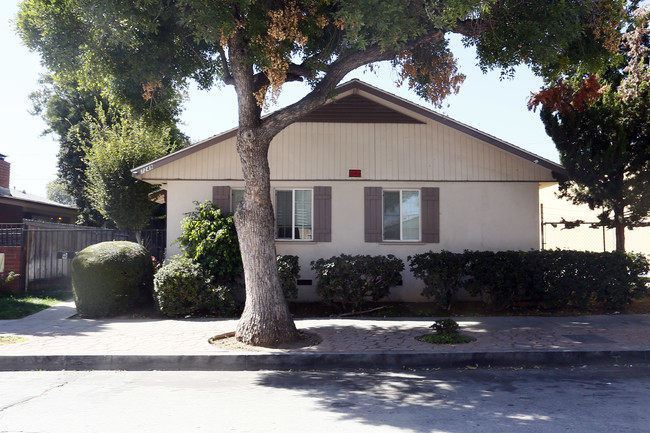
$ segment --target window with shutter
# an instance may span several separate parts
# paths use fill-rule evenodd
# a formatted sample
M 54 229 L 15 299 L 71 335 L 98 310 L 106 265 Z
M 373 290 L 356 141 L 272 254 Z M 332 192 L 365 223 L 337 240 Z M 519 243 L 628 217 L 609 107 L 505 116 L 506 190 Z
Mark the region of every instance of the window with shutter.
M 380 187 L 365 187 L 364 192 L 364 229 L 366 242 L 397 241 L 408 241 L 430 243 L 440 243 L 439 214 L 439 188 L 427 187 L 416 190 L 384 190 Z

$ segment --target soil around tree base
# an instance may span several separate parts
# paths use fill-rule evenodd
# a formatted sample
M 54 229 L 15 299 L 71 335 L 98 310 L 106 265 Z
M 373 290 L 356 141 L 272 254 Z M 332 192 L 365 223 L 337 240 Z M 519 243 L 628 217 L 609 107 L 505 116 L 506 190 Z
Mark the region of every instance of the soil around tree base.
M 280 351 L 293 350 L 307 347 L 316 346 L 322 342 L 322 338 L 316 333 L 300 330 L 298 330 L 298 339 L 292 342 L 286 343 L 271 347 L 249 345 L 239 341 L 235 337 L 233 332 L 218 335 L 209 339 L 209 343 L 218 348 L 223 350 L 244 351 Z

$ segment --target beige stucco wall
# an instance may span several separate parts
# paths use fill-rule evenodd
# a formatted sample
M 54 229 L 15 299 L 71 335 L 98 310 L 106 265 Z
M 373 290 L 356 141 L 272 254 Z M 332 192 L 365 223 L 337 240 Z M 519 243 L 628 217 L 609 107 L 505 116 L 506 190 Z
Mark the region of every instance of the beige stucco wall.
M 309 265 L 312 260 L 334 256 L 342 253 L 379 255 L 393 254 L 405 261 L 404 286 L 393 289 L 390 300 L 415 301 L 425 301 L 420 295 L 421 283 L 414 279 L 408 269 L 407 257 L 421 252 L 447 250 L 461 253 L 464 249 L 481 250 L 529 250 L 539 248 L 538 184 L 534 182 L 439 182 L 421 183 L 404 181 L 394 182 L 371 182 L 360 180 L 333 182 L 280 181 L 272 183 L 275 188 L 308 188 L 321 185 L 332 186 L 332 242 L 326 243 L 302 242 L 276 242 L 278 254 L 293 254 L 300 257 L 301 279 L 315 279 Z M 407 243 L 364 243 L 364 186 L 377 186 L 396 189 L 430 186 L 440 188 L 440 244 Z M 228 185 L 234 188 L 243 187 L 242 181 L 219 182 L 199 181 L 170 181 L 167 186 L 168 196 L 168 257 L 180 252 L 178 245 L 171 244 L 180 235 L 180 221 L 185 213 L 195 208 L 194 201 L 203 201 L 211 199 L 213 185 Z M 300 301 L 317 300 L 313 286 L 300 286 Z

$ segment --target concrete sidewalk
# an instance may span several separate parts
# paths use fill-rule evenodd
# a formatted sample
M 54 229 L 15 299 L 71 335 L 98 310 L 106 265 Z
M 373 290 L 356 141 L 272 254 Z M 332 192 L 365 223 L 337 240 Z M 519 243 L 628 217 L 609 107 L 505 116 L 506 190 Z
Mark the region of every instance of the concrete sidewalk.
M 76 311 L 73 302 L 64 302 L 24 319 L 0 321 L 0 370 L 114 370 L 259 370 L 358 368 L 429 368 L 506 366 L 510 367 L 597 364 L 633 364 L 650 362 L 650 315 L 617 315 L 558 317 L 533 317 L 525 316 L 456 318 L 464 334 L 476 338 L 475 342 L 459 345 L 433 345 L 417 341 L 416 337 L 431 332 L 429 327 L 436 318 L 418 319 L 396 319 L 330 318 L 296 320 L 297 328 L 318 334 L 323 339 L 319 345 L 285 350 L 259 348 L 252 350 L 219 348 L 208 343 L 208 339 L 218 334 L 235 331 L 236 319 L 190 319 L 186 320 L 121 318 L 96 320 L 75 318 Z M 2 337 L 16 337 L 22 341 L 5 344 Z

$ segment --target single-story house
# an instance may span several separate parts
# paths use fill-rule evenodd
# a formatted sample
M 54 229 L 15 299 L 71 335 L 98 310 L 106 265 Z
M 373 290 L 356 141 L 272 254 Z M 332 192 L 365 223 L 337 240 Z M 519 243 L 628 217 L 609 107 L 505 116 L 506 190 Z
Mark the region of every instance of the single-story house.
M 404 260 L 403 286 L 392 289 L 391 300 L 420 301 L 421 284 L 408 271 L 407 256 L 434 250 L 527 250 L 540 248 L 539 189 L 555 182 L 553 173 L 565 171 L 559 165 L 430 110 L 357 80 L 338 86 L 336 94 L 329 103 L 309 113 L 274 137 L 269 152 L 273 204 L 276 214 L 277 253 L 299 255 L 301 268 L 299 300 L 315 300 L 315 278 L 310 266 L 310 261 L 342 254 L 394 255 Z M 245 187 L 236 148 L 236 130 L 231 130 L 134 169 L 133 175 L 143 181 L 161 185 L 167 192 L 167 258 L 181 251 L 174 241 L 180 235 L 180 220 L 195 207 L 194 201 L 214 200 L 224 211 L 234 210 Z

